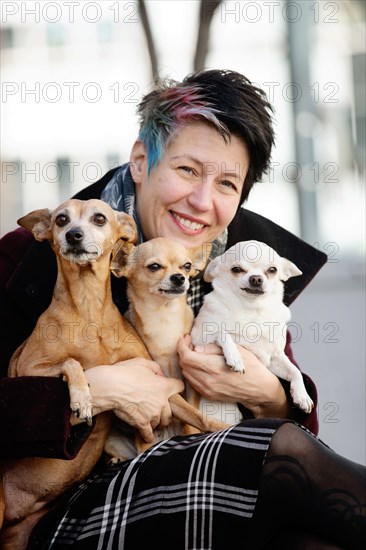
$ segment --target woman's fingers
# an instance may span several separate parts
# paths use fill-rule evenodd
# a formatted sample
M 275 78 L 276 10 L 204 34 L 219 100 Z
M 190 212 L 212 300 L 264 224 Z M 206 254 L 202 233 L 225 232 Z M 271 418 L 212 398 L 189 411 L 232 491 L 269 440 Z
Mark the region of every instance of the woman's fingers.
M 186 335 L 179 340 L 178 345 L 178 353 L 181 354 L 191 352 L 203 353 L 207 354 L 218 355 L 223 355 L 222 348 L 214 343 L 209 343 L 200 345 L 195 347 L 192 345 L 192 341 L 190 335 Z
M 164 407 L 161 413 L 160 422 L 160 426 L 165 427 L 169 426 L 172 420 L 172 415 L 171 411 L 170 406 L 165 406 L 167 407 Z
M 153 430 L 151 426 L 147 424 L 146 426 L 142 426 L 138 427 L 139 432 L 144 440 L 148 443 L 153 443 L 154 441 L 154 435 Z
M 136 408 L 134 413 L 131 408 L 125 408 L 122 413 L 121 410 L 117 409 L 114 410 L 114 414 L 119 418 L 125 422 L 136 428 L 140 433 L 143 439 L 148 443 L 152 443 L 154 440 L 153 428 L 150 422 L 141 416 L 141 415 Z
M 168 381 L 168 392 L 167 396 L 168 398 L 173 395 L 178 393 L 182 393 L 184 391 L 185 387 L 184 383 L 182 380 L 174 378 L 165 379 Z
M 155 374 L 158 375 L 163 376 L 163 373 L 161 368 L 159 364 L 153 361 L 147 360 L 146 361 L 145 366 Z
M 167 384 L 167 398 L 174 394 L 183 392 L 185 388 L 183 381 L 175 378 L 166 378 L 164 380 Z M 147 361 L 146 366 L 155 374 L 159 376 L 164 376 L 164 375 L 159 364 L 155 362 L 151 361 Z
M 195 347 L 194 350 L 198 353 L 202 353 L 214 355 L 223 355 L 223 352 L 221 347 L 216 344 L 210 343 L 209 344 L 201 345 Z

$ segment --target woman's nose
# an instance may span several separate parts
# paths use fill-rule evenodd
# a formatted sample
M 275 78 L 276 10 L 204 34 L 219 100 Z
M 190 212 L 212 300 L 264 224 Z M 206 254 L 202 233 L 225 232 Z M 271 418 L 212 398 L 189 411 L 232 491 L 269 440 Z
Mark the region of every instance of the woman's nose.
M 190 205 L 199 211 L 207 211 L 212 209 L 213 201 L 213 187 L 212 183 L 206 182 L 200 182 L 192 188 L 190 193 L 188 197 L 188 201 Z

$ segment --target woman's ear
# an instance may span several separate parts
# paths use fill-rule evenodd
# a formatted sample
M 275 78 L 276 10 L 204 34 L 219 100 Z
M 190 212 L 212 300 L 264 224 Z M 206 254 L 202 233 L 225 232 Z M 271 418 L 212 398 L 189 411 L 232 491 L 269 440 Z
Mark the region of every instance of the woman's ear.
M 132 148 L 130 156 L 130 166 L 131 174 L 135 184 L 141 183 L 142 179 L 143 173 L 147 166 L 147 160 L 146 147 L 144 143 L 140 140 L 136 140 Z

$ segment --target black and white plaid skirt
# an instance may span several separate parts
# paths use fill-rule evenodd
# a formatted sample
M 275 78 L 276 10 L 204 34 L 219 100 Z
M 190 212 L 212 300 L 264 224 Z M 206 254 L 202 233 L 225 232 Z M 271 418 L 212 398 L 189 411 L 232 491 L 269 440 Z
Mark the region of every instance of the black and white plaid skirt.
M 236 547 L 238 538 L 243 542 L 256 506 L 259 482 L 263 465 L 272 434 L 287 420 L 261 419 L 244 421 L 224 431 L 215 433 L 176 437 L 159 443 L 137 458 L 94 474 L 85 482 L 62 497 L 54 508 L 37 524 L 30 538 L 29 549 L 61 548 L 126 550 L 139 548 L 156 547 L 160 550 L 204 550 Z

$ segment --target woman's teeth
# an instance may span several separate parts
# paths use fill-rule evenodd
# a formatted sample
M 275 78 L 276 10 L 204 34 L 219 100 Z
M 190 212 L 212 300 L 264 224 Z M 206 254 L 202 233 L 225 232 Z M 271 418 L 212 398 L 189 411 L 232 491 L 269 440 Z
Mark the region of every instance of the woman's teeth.
M 185 218 L 183 218 L 175 213 L 173 212 L 172 214 L 179 222 L 181 224 L 185 227 L 191 230 L 195 230 L 194 231 L 204 228 L 204 224 L 199 223 L 191 221 Z

